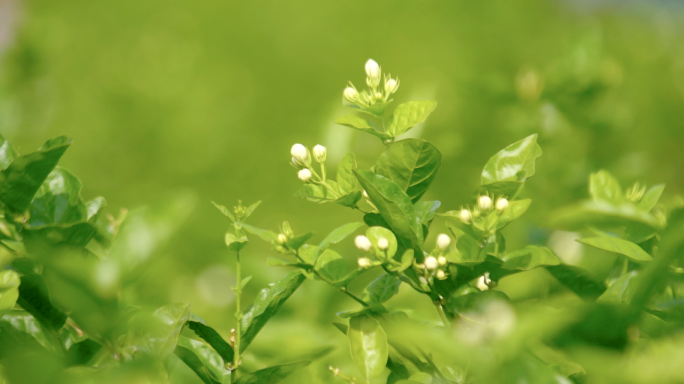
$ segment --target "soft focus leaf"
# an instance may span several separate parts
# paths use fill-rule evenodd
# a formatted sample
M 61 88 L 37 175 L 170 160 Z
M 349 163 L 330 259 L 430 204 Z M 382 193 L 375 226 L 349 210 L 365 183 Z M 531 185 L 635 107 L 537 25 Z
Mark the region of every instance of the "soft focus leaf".
M 604 170 L 594 173 L 590 174 L 589 191 L 593 199 L 606 201 L 616 205 L 624 204 L 625 200 L 625 197 L 618 181 L 611 174 Z
M 101 349 L 103 346 L 91 339 L 87 339 L 71 346 L 68 351 L 66 357 L 67 365 L 71 366 L 76 365 L 86 365 Z
M 260 291 L 249 310 L 242 317 L 242 326 L 241 351 L 245 351 L 258 333 L 265 325 L 271 317 L 275 315 L 287 299 L 296 291 L 306 278 L 301 271 L 293 271 L 281 280 L 272 284 Z
M 641 199 L 638 203 L 637 206 L 644 211 L 649 212 L 653 209 L 658 202 L 665 188 L 664 184 L 654 186 L 644 193 L 643 197 Z
M 359 369 L 367 381 L 372 378 L 379 376 L 383 372 L 388 360 L 388 348 L 387 337 L 384 331 L 378 322 L 373 318 L 366 316 L 358 316 L 350 319 L 349 327 L 347 335 L 349 340 L 352 358 Z
M 188 327 L 195 332 L 195 334 L 204 340 L 222 357 L 225 362 L 233 362 L 234 350 L 214 329 L 200 322 L 194 321 L 188 321 Z
M 350 273 L 349 267 L 346 260 L 336 252 L 327 248 L 323 253 L 321 253 L 316 264 L 316 270 L 326 279 L 334 283 L 341 281 Z
M 390 179 L 396 184 L 415 202 L 425 193 L 434 179 L 441 164 L 442 155 L 436 147 L 426 141 L 417 139 L 407 139 L 390 144 L 387 150 L 380 156 L 375 165 L 375 170 L 376 174 L 384 176 Z
M 42 324 L 48 329 L 57 331 L 65 324 L 67 316 L 51 304 L 50 295 L 47 285 L 41 276 L 36 274 L 30 274 L 21 277 L 21 284 L 19 287 L 19 295 L 18 304 L 25 310 L 32 315 Z
M 335 201 L 338 198 L 332 192 L 323 186 L 314 184 L 304 184 L 295 192 L 294 197 L 300 197 L 305 198 L 310 201 L 317 203 L 323 203 Z
M 535 174 L 535 160 L 543 153 L 537 143 L 537 135 L 534 134 L 508 146 L 489 159 L 483 170 L 481 183 L 482 185 L 505 181 L 524 181 Z
M 493 272 L 490 277 L 494 280 L 497 280 L 503 276 L 520 271 L 527 271 L 542 266 L 552 266 L 560 264 L 560 260 L 547 248 L 529 245 L 524 248 L 514 252 L 508 253 L 501 258 L 504 262 L 500 270 Z
M 402 189 L 389 179 L 366 170 L 357 170 L 356 174 L 361 184 L 369 195 L 370 199 L 377 208 L 394 233 L 407 239 L 411 242 L 412 247 L 417 250 L 422 249 L 423 237 L 423 230 L 412 203 L 410 199 Z
M 75 176 L 63 168 L 57 167 L 47 176 L 44 182 L 37 191 L 34 198 L 29 207 L 30 218 L 27 224 L 32 227 L 37 227 L 56 224 L 71 224 L 79 222 L 84 222 L 88 220 L 88 214 L 86 206 L 80 196 L 82 185 L 81 181 Z
M 18 157 L 4 170 L 0 174 L 0 200 L 17 213 L 23 213 L 28 207 L 31 201 L 43 182 L 54 168 L 71 143 L 71 139 L 64 136 L 61 136 L 47 141 L 39 150 L 30 154 Z
M 383 141 L 392 138 L 389 134 L 378 131 L 372 123 L 364 119 L 357 116 L 351 115 L 335 118 L 335 123 L 359 130 L 364 132 L 369 133 L 383 140 Z
M 212 204 L 222 213 L 229 218 L 232 222 L 236 222 L 236 219 L 233 213 L 226 207 L 222 205 L 216 203 L 212 201 Z
M 582 298 L 592 300 L 597 298 L 605 292 L 606 288 L 605 284 L 590 273 L 584 269 L 579 267 L 562 264 L 560 265 L 545 267 L 549 272 L 565 286 Z
M 55 349 L 51 339 L 41 326 L 37 320 L 27 312 L 19 310 L 11 310 L 0 317 L 0 337 L 3 335 L 14 334 L 16 341 L 26 345 L 30 343 L 36 343 L 50 351 Z
M 476 191 L 474 195 L 476 200 L 479 195 L 489 195 L 495 198 L 504 197 L 510 200 L 514 198 L 519 194 L 523 187 L 525 183 L 518 181 L 501 181 L 499 182 L 494 182 L 489 184 L 481 185 Z
M 4 270 L 0 272 L 0 315 L 6 311 L 12 309 L 17 301 L 19 294 L 20 277 L 14 270 Z
M 375 304 L 381 304 L 388 300 L 397 293 L 401 284 L 401 280 L 396 277 L 389 274 L 384 274 L 373 281 L 365 288 L 362 294 L 362 299 L 372 305 Z
M 0 136 L 0 170 L 6 169 L 19 155 L 15 150 L 12 144 L 1 135 Z
M 517 219 L 525 213 L 529 207 L 531 203 L 531 199 L 526 199 L 522 200 L 517 200 L 509 202 L 508 208 L 502 212 L 497 225 L 497 229 L 501 229 L 511 222 Z
M 206 367 L 212 378 L 220 383 L 229 378 L 231 372 L 225 368 L 225 363 L 230 361 L 226 361 L 214 350 L 202 342 L 182 336 L 179 336 L 176 352 L 180 346 L 180 348 L 185 348 L 193 353 L 202 363 L 202 365 Z
M 195 353 L 189 349 L 181 346 L 177 346 L 173 353 L 177 356 L 189 367 L 190 367 L 205 384 L 221 384 L 221 382 L 216 380 L 213 375 L 209 369 Z
M 593 238 L 585 238 L 577 240 L 578 242 L 597 248 L 616 253 L 621 254 L 633 260 L 640 262 L 652 260 L 652 257 L 636 244 L 616 237 L 595 237 Z
M 392 137 L 396 137 L 401 135 L 416 125 L 424 122 L 437 106 L 437 101 L 411 101 L 398 105 L 386 123 L 387 129 L 387 133 Z
M 636 271 L 632 271 L 621 276 L 612 282 L 610 284 L 607 289 L 597 300 L 599 302 L 614 304 L 629 304 L 635 292 L 636 287 L 635 278 L 638 275 Z
M 355 156 L 353 153 L 347 153 L 338 164 L 336 179 L 341 194 L 346 195 L 354 191 L 359 189 L 359 184 L 353 172 L 357 167 Z
M 316 260 L 318 259 L 318 255 L 322 254 L 324 250 L 325 250 L 332 245 L 339 243 L 360 228 L 365 223 L 359 222 L 353 222 L 341 226 L 335 229 L 329 233 L 323 241 L 319 244 L 316 257 L 313 264 L 316 265 Z
M 311 361 L 299 361 L 301 362 L 296 362 L 284 364 L 267 368 L 242 376 L 237 380 L 236 384 L 275 384 L 283 380 L 296 371 L 309 365 Z
M 414 204 L 414 208 L 421 224 L 425 226 L 429 226 L 433 219 L 437 211 L 441 205 L 441 201 L 420 201 Z
M 272 243 L 277 242 L 278 234 L 275 232 L 269 230 L 265 230 L 257 228 L 248 224 L 243 223 L 242 226 L 246 231 L 259 237 L 263 240 Z
M 586 201 L 586 202 L 560 210 L 553 215 L 550 224 L 554 227 L 558 227 L 569 230 L 579 230 L 591 226 L 599 228 L 611 228 L 627 226 L 633 226 L 638 228 L 651 229 L 659 229 L 662 225 L 655 217 L 639 209 L 635 206 L 631 204 L 625 204 L 618 206 L 612 204 L 605 201 Z

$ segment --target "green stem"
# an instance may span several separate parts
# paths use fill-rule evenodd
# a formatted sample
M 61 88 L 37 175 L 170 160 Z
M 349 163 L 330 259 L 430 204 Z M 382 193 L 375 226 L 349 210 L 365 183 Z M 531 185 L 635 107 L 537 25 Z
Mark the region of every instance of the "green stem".
M 231 383 L 235 383 L 237 380 L 237 370 L 239 365 L 240 359 L 241 324 L 242 319 L 241 304 L 240 300 L 241 298 L 241 288 L 242 284 L 240 258 L 240 251 L 238 250 L 236 254 L 237 255 L 236 262 L 236 273 L 237 277 L 236 288 L 236 316 L 237 322 L 236 326 L 234 352 L 233 370 L 231 372 Z
M 444 327 L 449 328 L 450 324 L 450 323 L 444 311 L 440 301 L 432 301 L 435 306 L 438 312 L 443 323 Z M 437 294 L 441 299 L 440 295 L 436 293 L 436 290 L 433 283 L 428 280 L 428 284 L 431 290 L 431 292 Z
M 313 266 L 312 272 L 323 281 L 335 288 L 339 291 L 345 294 L 365 307 L 370 307 L 370 305 L 360 298 L 351 292 L 349 292 L 346 288 L 342 287 L 335 287 L 333 282 L 329 280 L 321 274 Z M 308 264 L 300 256 L 296 250 L 294 254 L 298 260 L 303 263 Z

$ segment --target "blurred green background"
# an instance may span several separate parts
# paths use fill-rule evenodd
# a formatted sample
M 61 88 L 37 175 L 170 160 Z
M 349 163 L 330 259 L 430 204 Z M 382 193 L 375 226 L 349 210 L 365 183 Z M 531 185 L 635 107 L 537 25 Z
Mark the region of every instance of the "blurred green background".
M 370 167 L 383 146 L 374 138 L 331 123 L 345 112 L 340 97 L 348 81 L 363 86 L 365 60 L 373 58 L 402 82 L 395 101 L 434 99 L 440 103 L 428 121 L 410 134 L 434 142 L 444 155 L 443 167 L 426 198 L 442 200 L 442 211 L 468 204 L 486 160 L 503 147 L 535 132 L 545 153 L 524 194 L 535 200 L 523 219 L 507 230 L 510 250 L 528 242 L 546 244 L 554 234 L 544 225 L 550 211 L 586 197 L 588 173 L 604 168 L 617 176 L 625 187 L 638 180 L 649 185 L 666 182 L 665 200 L 684 190 L 684 10 L 678 2 L 503 1 L 246 1 L 75 0 L 45 1 L 0 0 L 0 132 L 24 153 L 35 149 L 49 138 L 65 133 L 76 141 L 60 163 L 83 179 L 85 199 L 101 195 L 108 200 L 110 212 L 152 204 L 174 192 L 189 191 L 196 196 L 192 215 L 179 234 L 147 268 L 133 295 L 137 302 L 156 306 L 175 301 L 191 301 L 193 311 L 227 334 L 233 323 L 232 258 L 225 250 L 222 237 L 229 223 L 209 202 L 213 200 L 232 207 L 240 198 L 247 203 L 264 200 L 252 219 L 254 226 L 276 230 L 278 223 L 288 219 L 297 233 L 317 231 L 316 241 L 343 222 L 361 219 L 359 214 L 338 205 L 318 206 L 291 196 L 301 183 L 288 163 L 290 146 L 298 141 L 310 147 L 318 143 L 328 146 L 331 167 L 346 153 L 354 150 L 362 167 Z M 344 343 L 344 337 L 331 326 L 335 312 L 355 305 L 333 289 L 309 280 L 253 345 L 259 361 L 278 360 L 270 340 L 306 355 L 320 346 Z M 255 238 L 245 254 L 247 275 L 255 275 L 247 287 L 247 303 L 263 286 L 288 272 L 265 266 L 271 250 Z M 416 303 L 419 296 L 402 286 L 402 294 L 391 301 L 395 307 L 413 309 L 416 317 L 437 318 L 429 303 Z M 356 256 L 349 242 L 341 247 L 352 262 Z M 329 360 L 350 359 L 342 347 Z M 548 281 L 537 272 L 533 281 Z

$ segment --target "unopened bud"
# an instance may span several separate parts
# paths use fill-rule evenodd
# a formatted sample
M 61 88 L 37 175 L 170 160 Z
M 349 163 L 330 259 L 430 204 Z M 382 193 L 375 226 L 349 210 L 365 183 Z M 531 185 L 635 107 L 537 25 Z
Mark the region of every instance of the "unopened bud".
M 442 256 L 440 256 L 437 258 L 439 266 L 443 266 L 447 265 L 448 261 L 446 257 Z
M 429 270 L 433 270 L 437 269 L 438 265 L 438 261 L 435 257 L 431 256 L 428 256 L 425 260 L 425 267 Z
M 390 94 L 395 93 L 399 86 L 399 83 L 397 79 L 389 78 L 385 81 L 385 86 L 384 84 L 386 94 Z
M 379 78 L 381 73 L 381 71 L 380 67 L 377 62 L 372 59 L 370 59 L 366 62 L 365 67 L 365 71 L 368 77 L 371 78 Z
M 286 235 L 281 233 L 282 234 L 278 234 L 277 239 L 278 243 L 283 244 L 287 241 L 287 237 Z
M 313 149 L 313 155 L 314 157 L 317 162 L 321 163 L 325 162 L 327 155 L 327 148 L 321 145 L 316 145 Z
M 371 262 L 369 258 L 365 257 L 362 257 L 357 260 L 359 268 L 368 268 L 371 266 Z
M 438 278 L 436 279 L 443 280 L 447 278 L 446 273 L 442 270 L 438 270 L 435 276 Z
M 304 164 L 308 161 L 308 151 L 306 147 L 304 145 L 297 143 L 292 146 L 291 150 L 291 154 L 293 158 L 299 162 L 299 163 Z
M 508 200 L 505 198 L 499 198 L 496 203 L 496 210 L 500 212 L 502 212 L 508 208 L 509 204 Z
M 388 239 L 384 238 L 379 238 L 377 244 L 377 245 L 380 250 L 385 250 L 389 248 L 389 243 Z
M 344 98 L 348 101 L 351 102 L 355 102 L 358 100 L 359 94 L 357 90 L 355 88 L 351 87 L 346 87 L 343 93 Z
M 369 251 L 372 245 L 370 241 L 366 236 L 362 235 L 358 235 L 355 239 L 355 244 L 357 248 L 361 250 L 366 252 Z
M 492 207 L 492 200 L 489 196 L 485 195 L 483 195 L 478 198 L 478 204 L 481 210 L 484 211 L 489 211 Z
M 439 249 L 444 250 L 449 246 L 451 242 L 451 238 L 446 234 L 443 233 L 438 235 L 437 240 L 436 242 Z
M 309 169 L 305 168 L 303 169 L 301 169 L 298 173 L 298 177 L 301 181 L 306 182 L 307 182 L 311 179 L 312 175 L 311 171 Z
M 365 190 L 363 190 L 362 194 L 364 198 L 369 199 L 369 196 Z
M 467 209 L 462 209 L 460 212 L 459 216 L 462 222 L 466 223 L 464 224 L 468 224 L 471 222 L 472 218 L 473 217 L 471 212 Z

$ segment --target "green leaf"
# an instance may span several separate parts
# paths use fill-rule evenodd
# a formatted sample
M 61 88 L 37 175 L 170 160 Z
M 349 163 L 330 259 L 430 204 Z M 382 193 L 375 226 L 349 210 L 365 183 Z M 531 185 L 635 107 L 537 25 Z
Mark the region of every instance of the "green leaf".
M 225 243 L 229 251 L 236 252 L 240 250 L 246 246 L 248 242 L 248 238 L 243 235 L 239 237 L 232 233 L 228 232 L 225 236 Z
M 531 204 L 532 200 L 530 199 L 526 199 L 522 200 L 517 200 L 509 202 L 508 208 L 502 212 L 497 225 L 497 229 L 501 229 L 511 222 L 517 219 L 525 213 Z
M 0 136 L 0 170 L 6 169 L 18 156 L 18 155 L 14 148 L 12 144 L 1 135 Z
M 616 237 L 595 237 L 593 238 L 586 238 L 577 240 L 578 242 L 597 248 L 623 255 L 635 261 L 643 262 L 644 261 L 651 261 L 653 257 L 636 244 Z
M 86 203 L 87 219 L 90 222 L 95 222 L 98 218 L 98 217 L 102 210 L 107 204 L 106 200 L 102 196 L 94 198 Z
M 313 232 L 309 232 L 309 233 L 290 239 L 286 242 L 286 245 L 291 249 L 297 250 L 305 244 L 314 234 Z
M 231 372 L 225 368 L 225 364 L 231 362 L 231 360 L 226 361 L 214 350 L 199 340 L 195 340 L 180 335 L 176 349 L 178 349 L 178 347 L 185 348 L 193 353 L 202 363 L 206 367 L 212 378 L 221 383 L 227 378 L 229 378 Z
M 243 315 L 242 324 L 241 352 L 244 352 L 259 332 L 265 325 L 272 316 L 274 316 L 287 299 L 293 294 L 306 278 L 301 271 L 293 271 L 281 280 L 272 284 L 260 291 L 250 309 Z
M 47 177 L 44 182 L 36 192 L 35 196 L 29 207 L 30 217 L 27 224 L 32 227 L 37 227 L 58 224 L 71 224 L 79 222 L 84 222 L 88 220 L 88 214 L 86 206 L 80 196 L 82 185 L 81 181 L 75 176 L 68 171 L 60 167 L 56 167 Z
M 353 153 L 347 153 L 342 159 L 338 165 L 336 179 L 339 190 L 342 195 L 347 195 L 354 191 L 359 189 L 359 184 L 354 173 L 357 167 L 355 156 Z
M 304 184 L 295 192 L 294 196 L 297 197 L 305 198 L 310 201 L 317 203 L 323 203 L 335 201 L 339 198 L 332 193 L 332 192 L 325 187 L 320 185 L 312 184 Z
M 386 365 L 388 358 L 388 348 L 387 337 L 384 331 L 378 322 L 373 318 L 366 316 L 351 317 L 347 334 L 350 345 L 351 354 L 353 360 L 367 381 L 382 374 Z
M 274 243 L 278 241 L 278 233 L 269 230 L 265 230 L 257 228 L 248 224 L 243 223 L 242 226 L 246 231 L 259 237 L 263 240 L 269 242 Z
M 212 204 L 222 213 L 229 218 L 232 222 L 236 222 L 236 219 L 232 212 L 226 207 L 222 205 L 216 203 L 212 201 Z
M 612 304 L 629 304 L 633 297 L 638 286 L 635 282 L 638 275 L 637 271 L 632 271 L 621 276 L 612 282 L 607 289 L 597 300 L 597 302 Z
M 401 280 L 396 277 L 389 274 L 384 274 L 373 281 L 365 288 L 362 294 L 362 299 L 372 305 L 377 304 L 382 304 L 398 293 L 399 287 L 401 284 Z
M 275 384 L 283 380 L 296 371 L 309 365 L 311 361 L 300 361 L 298 362 L 288 363 L 263 369 L 243 376 L 237 380 L 236 384 Z
M 59 330 L 65 323 L 67 316 L 51 304 L 50 296 L 47 285 L 41 276 L 36 274 L 29 274 L 21 277 L 21 283 L 19 287 L 19 298 L 17 302 L 22 308 L 32 315 L 43 325 L 48 329 L 55 331 Z
M 248 277 L 242 279 L 240 286 L 241 291 L 252 278 L 252 276 L 248 276 Z
M 148 340 L 148 344 L 151 348 L 151 352 L 161 357 L 165 357 L 173 353 L 182 330 L 189 318 L 189 304 L 185 303 L 176 303 L 161 307 L 152 314 L 158 321 L 159 327 L 154 331 L 152 336 Z
M 483 170 L 482 175 L 481 184 L 485 185 L 505 181 L 515 181 L 522 182 L 535 174 L 535 160 L 542 155 L 542 151 L 537 142 L 537 135 L 534 134 L 508 146 L 489 159 Z
M 396 235 L 403 237 L 409 240 L 412 246 L 416 252 L 422 252 L 423 240 L 423 229 L 410 198 L 401 188 L 389 179 L 366 170 L 359 170 L 355 172 L 361 184 L 369 195 L 370 199 L 377 208 L 382 216 Z
M 487 291 L 469 293 L 461 296 L 452 297 L 447 306 L 451 311 L 451 312 L 462 315 L 472 312 L 478 312 L 482 311 L 493 302 L 500 301 L 509 302 L 510 300 L 506 294 L 502 292 L 493 290 L 485 290 Z
M 486 250 L 477 241 L 467 234 L 461 232 L 454 226 L 450 223 L 446 223 L 447 226 L 452 232 L 457 239 L 456 244 L 457 252 L 444 255 L 452 263 L 462 265 L 473 265 L 481 263 L 485 261 L 487 254 Z
M 487 195 L 492 196 L 496 198 L 503 196 L 510 200 L 512 200 L 519 194 L 523 187 L 525 183 L 518 181 L 502 181 L 489 184 L 482 185 L 475 190 L 474 199 L 476 199 L 481 195 Z
M 365 224 L 361 222 L 353 222 L 341 226 L 335 229 L 331 232 L 328 235 L 320 244 L 318 247 L 316 255 L 313 262 L 313 265 L 316 266 L 318 257 L 329 247 L 340 242 L 346 238 Z
M 441 164 L 442 155 L 433 145 L 426 141 L 412 138 L 390 144 L 387 150 L 380 156 L 375 165 L 375 170 L 376 174 L 389 178 L 396 184 L 415 202 L 425 193 L 434 179 Z
M 373 135 L 385 141 L 393 137 L 386 133 L 381 132 L 370 122 L 364 119 L 354 115 L 349 115 L 341 117 L 334 120 L 335 123 L 342 125 L 365 132 Z
M 388 134 L 392 137 L 396 137 L 401 135 L 416 125 L 425 121 L 429 115 L 433 112 L 437 105 L 437 101 L 411 101 L 398 105 L 397 107 L 389 118 L 386 124 Z
M 441 201 L 421 201 L 414 204 L 414 208 L 417 216 L 422 225 L 428 227 L 434 218 L 438 209 L 441 205 Z
M 362 192 L 363 191 L 357 190 L 343 196 L 335 200 L 334 202 L 343 206 L 350 207 L 354 207 L 359 200 L 360 200 L 362 196 Z
M 11 310 L 0 317 L 0 335 L 7 334 L 12 334 L 16 335 L 19 342 L 26 347 L 32 344 L 41 346 L 50 351 L 55 351 L 55 344 L 51 341 L 53 340 L 34 317 L 25 311 L 19 310 Z
M 194 352 L 187 348 L 177 345 L 173 353 L 181 359 L 188 367 L 190 367 L 205 384 L 221 384 L 221 382 L 216 380 L 214 376 L 210 370 Z
M 659 200 L 664 190 L 665 186 L 664 183 L 660 185 L 656 185 L 651 188 L 646 192 L 638 203 L 637 206 L 644 211 L 649 212 L 653 209 Z
M 12 309 L 17 301 L 19 294 L 20 277 L 14 270 L 4 270 L 0 272 L 0 315 L 6 311 Z
M 395 235 L 390 230 L 383 227 L 378 226 L 374 226 L 367 229 L 366 233 L 366 237 L 371 241 L 372 247 L 372 251 L 376 256 L 380 260 L 384 260 L 393 258 L 397 251 L 398 245 Z M 377 245 L 380 238 L 384 238 L 387 239 L 389 245 L 386 250 L 380 250 Z
M 326 279 L 334 283 L 344 280 L 344 279 L 350 272 L 349 266 L 346 260 L 341 257 L 338 253 L 327 248 L 319 257 L 316 266 L 316 270 Z
M 60 136 L 46 142 L 38 151 L 24 156 L 18 157 L 4 170 L 0 174 L 0 200 L 15 212 L 23 213 L 28 207 L 31 201 L 43 182 L 54 168 L 71 143 L 71 139 L 64 136 Z
M 501 258 L 504 262 L 501 269 L 493 272 L 490 276 L 495 281 L 504 276 L 512 273 L 530 270 L 542 266 L 552 266 L 560 264 L 560 261 L 552 251 L 547 248 L 529 245 L 522 249 L 507 254 Z
M 245 208 L 244 214 L 243 215 L 242 220 L 244 220 L 251 216 L 255 210 L 262 202 L 263 201 L 258 201 Z
M 66 355 L 66 366 L 83 365 L 87 365 L 93 358 L 101 349 L 103 346 L 96 342 L 91 339 L 87 339 L 80 342 L 76 343 L 69 348 Z
M 659 229 L 663 226 L 654 216 L 639 209 L 632 204 L 625 204 L 618 206 L 612 204 L 605 201 L 587 201 L 578 205 L 564 209 L 555 213 L 552 218 L 550 225 L 554 227 L 558 227 L 569 230 L 581 230 L 591 226 L 599 228 L 611 228 L 629 226 L 633 226 L 643 230 L 650 229 Z
M 605 284 L 583 268 L 562 264 L 558 265 L 545 267 L 555 278 L 583 299 L 593 300 L 599 297 L 605 292 L 606 288 Z
M 234 349 L 221 337 L 219 333 L 212 328 L 200 322 L 194 321 L 188 321 L 189 328 L 194 331 L 196 335 L 206 341 L 222 357 L 225 362 L 232 362 L 234 357 Z
M 614 204 L 619 205 L 625 202 L 625 197 L 618 181 L 609 172 L 602 170 L 595 173 L 590 174 L 589 191 L 593 199 L 606 201 Z

